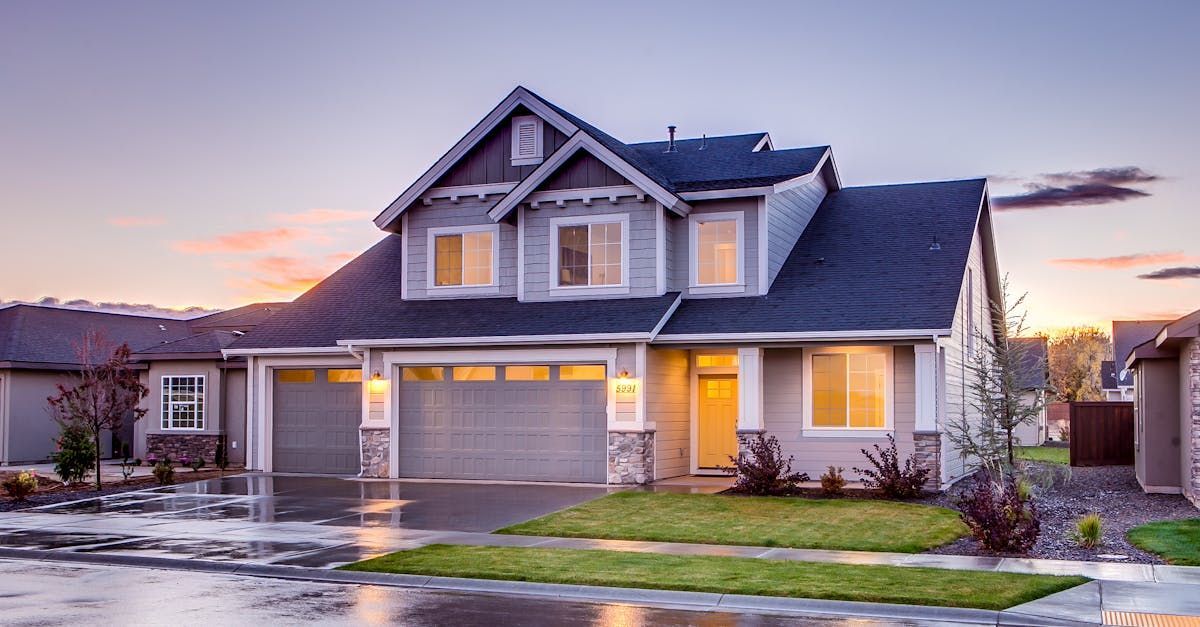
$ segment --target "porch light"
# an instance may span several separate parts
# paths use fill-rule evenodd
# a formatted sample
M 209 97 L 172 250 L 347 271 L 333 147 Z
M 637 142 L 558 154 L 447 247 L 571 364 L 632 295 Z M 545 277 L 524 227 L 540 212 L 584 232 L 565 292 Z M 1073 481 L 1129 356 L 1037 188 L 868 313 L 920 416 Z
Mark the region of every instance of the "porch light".
M 623 368 L 617 373 L 617 378 L 624 380 L 629 378 L 630 374 L 627 369 Z
M 381 373 L 377 370 L 371 374 L 368 388 L 371 393 L 382 393 L 386 391 L 388 382 L 384 380 Z

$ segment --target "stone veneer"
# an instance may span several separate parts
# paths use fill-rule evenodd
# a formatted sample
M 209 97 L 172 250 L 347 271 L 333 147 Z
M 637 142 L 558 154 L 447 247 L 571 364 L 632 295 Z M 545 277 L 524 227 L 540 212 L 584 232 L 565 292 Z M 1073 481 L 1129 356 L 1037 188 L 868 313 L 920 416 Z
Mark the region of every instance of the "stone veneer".
M 654 450 L 655 434 L 652 430 L 642 432 L 608 432 L 608 484 L 644 484 L 654 479 Z
M 178 462 L 185 457 L 193 460 L 198 457 L 202 458 L 208 465 L 212 465 L 215 461 L 219 435 L 189 434 L 147 434 L 146 438 L 148 454 L 153 454 L 160 458 L 168 455 L 172 461 Z
M 1187 419 L 1182 426 L 1190 432 L 1182 434 L 1185 447 L 1184 466 L 1182 481 L 1184 495 L 1194 504 L 1200 507 L 1200 338 L 1193 338 L 1184 345 L 1180 353 L 1180 367 L 1185 369 L 1187 390 L 1185 390 L 1188 406 L 1182 408 L 1186 413 Z
M 941 462 L 940 458 L 941 446 L 941 435 L 936 432 L 914 432 L 913 437 L 915 452 L 914 456 L 917 467 L 929 469 L 929 473 L 925 485 L 926 489 L 932 491 L 941 490 Z
M 390 473 L 389 455 L 390 441 L 390 428 L 361 428 L 360 433 L 360 439 L 362 452 L 361 459 L 361 476 L 367 477 L 386 478 Z

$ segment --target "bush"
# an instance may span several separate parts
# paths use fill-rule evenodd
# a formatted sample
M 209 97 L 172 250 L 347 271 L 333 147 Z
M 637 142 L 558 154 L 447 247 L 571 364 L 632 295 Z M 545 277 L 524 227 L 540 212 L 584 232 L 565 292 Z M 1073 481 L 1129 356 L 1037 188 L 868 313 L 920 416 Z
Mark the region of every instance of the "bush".
M 1016 479 L 1007 475 L 995 478 L 984 471 L 975 476 L 972 486 L 959 501 L 960 515 L 972 534 L 985 549 L 999 553 L 1025 553 L 1032 548 L 1040 532 L 1040 520 L 1033 498 L 1021 496 L 1029 493 L 1021 489 Z
M 192 468 L 193 472 L 198 472 L 201 468 L 205 467 L 205 462 L 202 457 L 198 457 L 193 459 L 189 465 Z
M 863 483 L 866 487 L 877 489 L 889 498 L 904 499 L 913 498 L 921 494 L 930 470 L 916 465 L 915 454 L 909 456 L 901 470 L 896 444 L 893 436 L 888 433 L 889 447 L 883 450 L 878 444 L 872 445 L 878 458 L 866 449 L 859 449 L 873 467 L 865 469 L 857 468 L 852 469 L 863 476 Z
M 83 427 L 69 423 L 60 423 L 60 434 L 55 442 L 57 449 L 52 458 L 55 463 L 54 470 L 64 484 L 83 482 L 92 471 L 96 453 L 94 443 L 91 437 Z
M 791 465 L 794 458 L 790 456 L 784 459 L 777 438 L 759 433 L 750 443 L 748 454 L 730 457 L 735 466 L 721 469 L 735 473 L 737 479 L 731 491 L 755 495 L 780 495 L 794 492 L 798 483 L 808 481 L 809 477 L 803 473 L 792 472 Z
M 823 495 L 831 497 L 843 495 L 846 482 L 842 474 L 845 468 L 830 465 L 827 470 L 820 478 Z
M 1093 548 L 1099 546 L 1101 543 L 1103 533 L 1102 528 L 1102 519 L 1098 513 L 1091 513 L 1082 517 L 1077 521 L 1075 530 L 1072 532 L 1071 537 L 1078 545 L 1084 548 Z
M 154 476 L 160 485 L 170 485 L 174 483 L 174 470 L 171 461 L 168 457 L 156 463 L 152 471 Z
M 223 471 L 227 468 L 228 464 L 227 440 L 225 435 L 218 435 L 217 444 L 214 460 L 214 464 L 219 470 Z
M 1059 433 L 1060 441 L 1065 442 L 1070 442 L 1070 429 L 1069 425 L 1065 425 L 1059 428 Z
M 21 472 L 0 484 L 8 496 L 18 501 L 24 501 L 28 496 L 36 491 L 38 483 L 37 476 L 35 471 L 30 470 Z

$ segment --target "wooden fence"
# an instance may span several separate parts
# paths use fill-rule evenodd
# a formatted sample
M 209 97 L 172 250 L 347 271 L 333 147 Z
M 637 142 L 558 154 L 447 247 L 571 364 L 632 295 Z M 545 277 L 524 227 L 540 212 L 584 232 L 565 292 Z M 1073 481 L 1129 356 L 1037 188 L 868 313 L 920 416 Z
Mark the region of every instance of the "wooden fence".
M 1071 402 L 1070 407 L 1070 466 L 1130 465 L 1134 463 L 1134 427 L 1133 402 Z

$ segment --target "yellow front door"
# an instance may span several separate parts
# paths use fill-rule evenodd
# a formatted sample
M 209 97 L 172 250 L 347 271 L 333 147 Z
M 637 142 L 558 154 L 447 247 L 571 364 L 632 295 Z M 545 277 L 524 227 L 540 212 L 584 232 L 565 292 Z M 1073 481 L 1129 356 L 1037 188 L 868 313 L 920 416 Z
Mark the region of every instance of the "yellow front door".
M 731 456 L 736 456 L 738 452 L 738 444 L 736 435 L 738 412 L 737 375 L 708 375 L 699 377 L 698 422 L 698 467 L 709 468 L 732 465 Z

